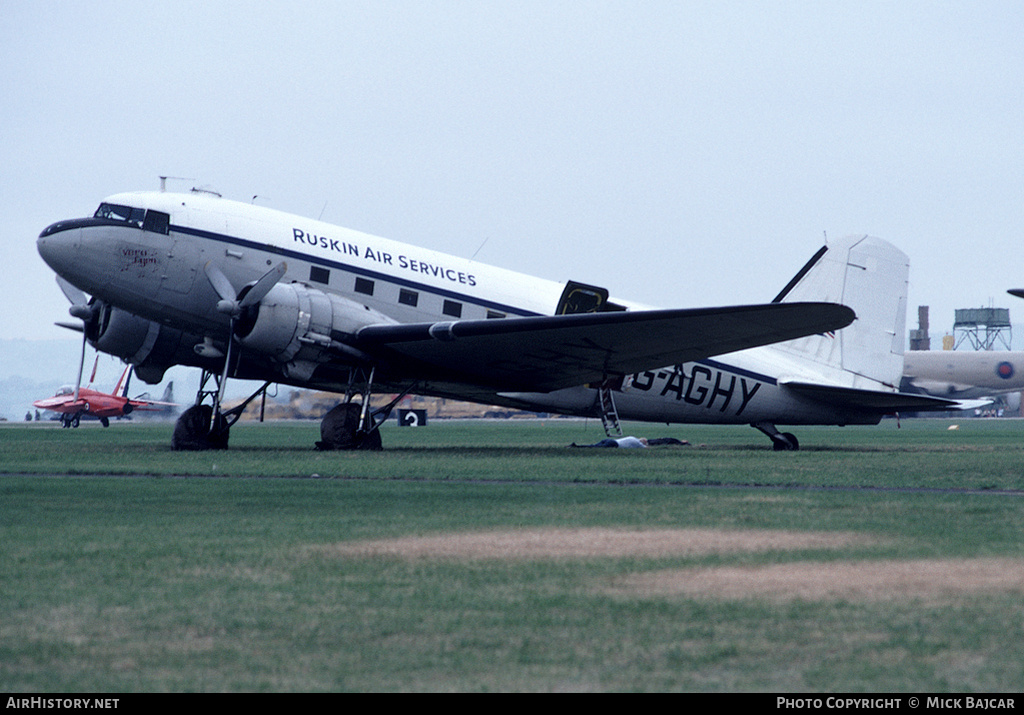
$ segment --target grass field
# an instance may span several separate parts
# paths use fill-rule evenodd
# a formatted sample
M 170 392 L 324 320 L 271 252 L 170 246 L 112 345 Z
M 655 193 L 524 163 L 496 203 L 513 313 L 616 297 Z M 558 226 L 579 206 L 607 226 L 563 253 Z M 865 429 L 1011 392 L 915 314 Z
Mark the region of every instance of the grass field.
M 0 690 L 61 692 L 200 691 L 665 691 L 1018 692 L 1024 680 L 1024 421 L 962 420 L 954 431 L 945 420 L 887 421 L 874 428 L 799 428 L 800 453 L 773 453 L 765 437 L 748 427 L 627 425 L 635 435 L 688 438 L 695 446 L 641 450 L 572 450 L 566 446 L 603 437 L 598 422 L 552 421 L 433 423 L 425 428 L 384 427 L 384 453 L 318 453 L 318 423 L 238 424 L 226 453 L 179 453 L 169 450 L 171 425 L 119 425 L 62 430 L 36 424 L 0 427 Z

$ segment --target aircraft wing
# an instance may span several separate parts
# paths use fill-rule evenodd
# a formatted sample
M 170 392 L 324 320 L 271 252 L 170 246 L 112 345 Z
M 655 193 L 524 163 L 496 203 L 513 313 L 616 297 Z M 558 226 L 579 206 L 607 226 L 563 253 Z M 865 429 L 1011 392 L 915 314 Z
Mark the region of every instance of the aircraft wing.
M 972 408 L 976 404 L 912 393 L 878 391 L 794 381 L 780 381 L 779 384 L 799 394 L 821 402 L 825 402 L 841 407 L 866 410 L 873 412 L 894 412 L 945 411 Z
M 369 325 L 355 332 L 354 346 L 388 362 L 404 373 L 426 379 L 449 379 L 524 391 L 548 391 L 598 381 L 608 376 L 629 374 L 841 328 L 852 322 L 856 314 L 848 307 L 831 303 L 780 303 L 716 308 L 594 313 L 549 316 L 392 325 Z
M 85 410 L 85 400 L 81 399 L 75 401 L 73 396 L 69 395 L 64 395 L 38 400 L 33 402 L 34 407 L 55 412 L 68 413 L 80 412 Z

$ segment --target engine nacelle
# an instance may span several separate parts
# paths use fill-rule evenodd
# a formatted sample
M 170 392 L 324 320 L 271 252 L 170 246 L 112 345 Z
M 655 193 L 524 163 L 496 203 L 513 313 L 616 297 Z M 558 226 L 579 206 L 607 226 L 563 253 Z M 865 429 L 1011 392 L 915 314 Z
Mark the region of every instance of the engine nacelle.
M 153 338 L 151 334 L 153 327 L 160 327 L 150 321 L 118 308 L 113 307 L 101 301 L 95 301 L 93 307 L 95 317 L 86 327 L 89 342 L 98 350 L 125 359 L 137 354 L 139 350 L 143 350 L 147 342 L 152 342 Z
M 247 309 L 236 323 L 236 335 L 246 349 L 258 352 L 280 363 L 292 363 L 307 359 L 316 361 L 316 355 L 326 349 L 355 356 L 356 351 L 345 345 L 348 338 L 358 329 L 371 324 L 393 324 L 397 321 L 360 303 L 301 284 L 276 284 L 257 305 Z
M 147 384 L 159 384 L 167 367 L 176 364 L 198 364 L 192 346 L 203 339 L 143 318 L 100 301 L 93 301 L 92 308 L 93 317 L 86 323 L 86 335 L 90 344 L 99 351 L 119 357 L 135 366 L 135 374 Z

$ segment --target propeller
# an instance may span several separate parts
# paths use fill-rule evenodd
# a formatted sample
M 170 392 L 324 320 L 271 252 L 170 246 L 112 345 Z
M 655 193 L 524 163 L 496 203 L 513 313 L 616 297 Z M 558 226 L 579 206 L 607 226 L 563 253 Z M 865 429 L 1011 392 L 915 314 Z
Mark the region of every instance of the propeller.
M 245 310 L 258 304 L 282 278 L 287 270 L 287 264 L 283 261 L 268 271 L 254 283 L 248 284 L 237 294 L 229 279 L 213 261 L 209 261 L 204 265 L 204 270 L 211 284 L 221 299 L 217 304 L 217 311 L 230 316 L 230 326 L 223 372 L 218 395 L 218 406 L 223 398 L 230 365 L 232 349 L 235 333 L 235 323 Z
M 68 311 L 70 315 L 82 321 L 82 327 L 73 324 L 57 323 L 59 325 L 82 331 L 83 335 L 81 352 L 74 396 L 74 402 L 78 400 L 83 372 L 86 347 L 88 336 L 88 326 L 96 314 L 96 307 L 90 303 L 85 293 L 65 279 L 58 275 L 56 281 L 64 294 L 72 304 Z
M 72 305 L 69 309 L 69 313 L 74 317 L 78 318 L 86 323 L 94 317 L 95 311 L 86 294 L 68 281 L 59 275 L 55 277 L 59 286 Z
M 245 309 L 259 303 L 284 275 L 287 269 L 287 264 L 282 262 L 260 277 L 255 283 L 243 288 L 237 295 L 233 286 L 218 266 L 211 261 L 206 263 L 204 269 L 210 282 L 221 299 L 217 305 L 217 311 L 229 315 L 233 319 L 237 319 Z

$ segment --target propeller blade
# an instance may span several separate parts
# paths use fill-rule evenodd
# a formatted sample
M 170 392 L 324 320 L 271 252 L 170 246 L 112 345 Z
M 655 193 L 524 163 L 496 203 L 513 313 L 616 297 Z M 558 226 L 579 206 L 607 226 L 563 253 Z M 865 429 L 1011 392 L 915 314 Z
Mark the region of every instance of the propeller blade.
M 69 313 L 83 322 L 81 326 L 63 323 L 57 323 L 57 325 L 81 331 L 83 335 L 79 365 L 73 399 L 76 403 L 79 396 L 84 367 L 84 362 L 88 337 L 87 330 L 87 323 L 93 316 L 93 310 L 85 293 L 58 274 L 55 279 L 62 291 L 72 304 Z
M 78 402 L 82 376 L 83 372 L 87 338 L 85 331 L 83 329 L 83 337 L 81 353 L 77 379 L 76 380 L 76 385 L 74 393 L 74 402 Z
M 243 297 L 240 302 L 240 308 L 245 308 L 255 304 L 262 300 L 266 295 L 280 280 L 285 274 L 287 270 L 287 264 L 282 262 L 276 266 L 262 276 Z
M 86 294 L 61 276 L 57 275 L 56 280 L 62 291 L 71 303 L 76 306 L 80 305 L 83 306 L 88 306 L 88 299 Z
M 204 270 L 211 284 L 223 301 L 229 301 L 233 303 L 237 300 L 237 294 L 234 288 L 228 279 L 220 269 L 212 261 L 208 261 L 204 266 Z
M 85 323 L 89 322 L 94 316 L 94 307 L 89 304 L 89 300 L 85 293 L 76 287 L 65 279 L 58 275 L 56 279 L 59 286 L 72 305 L 69 309 L 70 315 L 81 320 Z
M 223 401 L 227 382 L 229 374 L 232 356 L 232 348 L 234 341 L 234 318 L 232 318 L 228 337 L 223 373 L 219 386 L 216 407 L 218 414 L 220 411 L 220 407 Z

